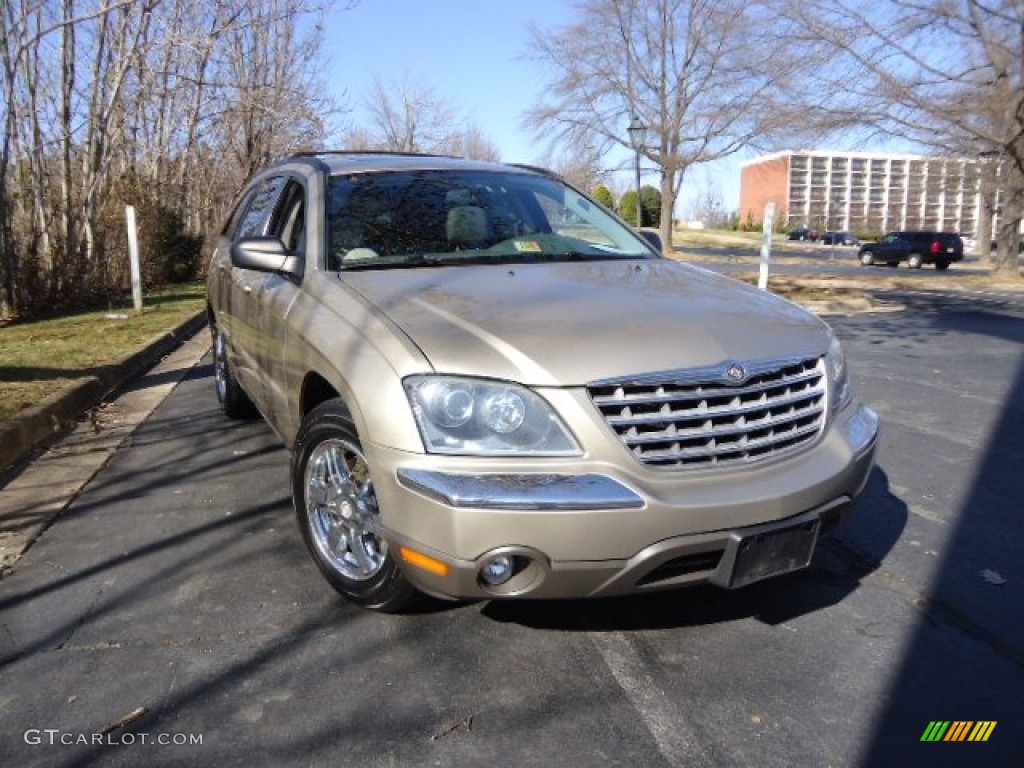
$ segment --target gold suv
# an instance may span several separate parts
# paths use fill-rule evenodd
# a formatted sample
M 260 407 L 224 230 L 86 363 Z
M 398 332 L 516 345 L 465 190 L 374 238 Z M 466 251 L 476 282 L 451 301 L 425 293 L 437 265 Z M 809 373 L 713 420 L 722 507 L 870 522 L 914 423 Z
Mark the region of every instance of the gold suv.
M 841 346 L 826 324 L 786 300 L 661 256 L 658 248 L 590 199 L 543 170 L 441 157 L 323 152 L 289 158 L 263 171 L 246 187 L 219 238 L 209 269 L 208 294 L 218 397 L 227 416 L 239 417 L 255 406 L 292 451 L 291 480 L 297 518 L 312 557 L 328 581 L 351 601 L 380 610 L 399 610 L 419 592 L 445 598 L 584 597 L 636 593 L 702 582 L 733 588 L 807 566 L 820 535 L 840 521 L 866 483 L 876 447 L 878 416 L 852 397 Z

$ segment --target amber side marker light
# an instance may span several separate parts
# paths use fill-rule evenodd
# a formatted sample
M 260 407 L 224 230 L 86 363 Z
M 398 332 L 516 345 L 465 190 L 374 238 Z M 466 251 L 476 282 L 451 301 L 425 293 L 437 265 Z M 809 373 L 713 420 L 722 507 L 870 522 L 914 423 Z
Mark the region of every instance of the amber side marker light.
M 403 546 L 399 548 L 402 559 L 414 565 L 434 574 L 441 576 L 446 576 L 449 572 L 449 566 L 445 563 Z

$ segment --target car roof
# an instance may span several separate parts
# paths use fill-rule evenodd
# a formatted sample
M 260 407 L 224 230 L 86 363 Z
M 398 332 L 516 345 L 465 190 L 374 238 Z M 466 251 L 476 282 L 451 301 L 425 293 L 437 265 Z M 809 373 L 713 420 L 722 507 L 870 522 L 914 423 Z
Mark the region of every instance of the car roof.
M 494 171 L 555 176 L 552 172 L 530 166 L 475 160 L 452 156 L 409 153 L 370 151 L 318 151 L 320 152 L 298 153 L 282 160 L 282 164 L 307 160 L 318 163 L 330 175 L 339 174 L 369 172 L 427 170 Z

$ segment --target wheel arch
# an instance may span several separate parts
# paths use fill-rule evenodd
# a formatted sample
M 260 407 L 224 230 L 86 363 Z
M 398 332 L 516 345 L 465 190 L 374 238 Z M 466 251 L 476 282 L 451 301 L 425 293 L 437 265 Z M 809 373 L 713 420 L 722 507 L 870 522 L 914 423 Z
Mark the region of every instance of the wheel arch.
M 309 412 L 324 402 L 338 398 L 351 417 L 351 410 L 346 400 L 335 386 L 319 373 L 315 371 L 309 371 L 305 376 L 301 385 L 299 401 L 299 419 L 304 419 Z

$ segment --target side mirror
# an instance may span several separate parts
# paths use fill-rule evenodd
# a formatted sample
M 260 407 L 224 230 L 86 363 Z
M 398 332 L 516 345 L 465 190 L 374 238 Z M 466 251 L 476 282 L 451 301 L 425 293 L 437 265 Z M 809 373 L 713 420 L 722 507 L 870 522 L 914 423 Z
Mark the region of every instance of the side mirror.
M 232 265 L 239 268 L 284 275 L 293 278 L 301 277 L 295 258 L 289 254 L 281 240 L 275 236 L 245 237 L 231 245 L 230 252 Z
M 642 229 L 637 231 L 638 234 L 646 240 L 655 251 L 659 254 L 663 254 L 663 245 L 660 236 L 656 231 L 647 229 Z

